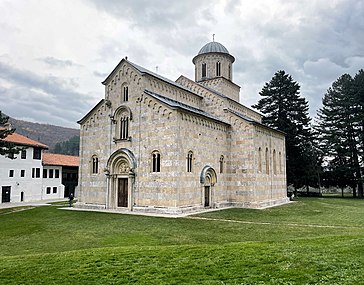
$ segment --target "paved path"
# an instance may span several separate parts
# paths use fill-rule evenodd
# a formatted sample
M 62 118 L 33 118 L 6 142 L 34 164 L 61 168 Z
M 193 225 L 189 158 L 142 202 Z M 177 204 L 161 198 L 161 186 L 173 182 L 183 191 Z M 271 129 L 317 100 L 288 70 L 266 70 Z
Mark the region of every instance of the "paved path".
M 47 206 L 51 205 L 49 203 L 57 202 L 68 201 L 68 199 L 63 198 L 61 199 L 56 199 L 37 201 L 26 202 L 4 203 L 0 203 L 0 209 L 10 208 L 28 206 L 35 206 L 33 207 L 40 206 Z

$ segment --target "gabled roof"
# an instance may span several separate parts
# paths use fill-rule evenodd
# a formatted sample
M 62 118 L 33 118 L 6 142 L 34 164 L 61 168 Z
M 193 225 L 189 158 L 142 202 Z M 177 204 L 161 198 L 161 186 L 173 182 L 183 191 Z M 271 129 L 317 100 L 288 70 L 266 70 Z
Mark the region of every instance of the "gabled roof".
M 48 153 L 43 153 L 42 160 L 43 165 L 70 166 L 78 167 L 80 163 L 80 159 L 79 156 L 74 156 L 58 154 Z
M 44 149 L 48 149 L 48 146 L 37 141 L 33 140 L 30 139 L 26 137 L 16 133 L 13 133 L 4 138 L 3 141 L 14 143 L 14 144 L 22 146 L 29 146 L 42 148 Z
M 223 124 L 230 125 L 230 124 L 206 112 L 202 110 L 188 105 L 177 101 L 166 97 L 148 90 L 145 90 L 144 93 L 160 101 L 168 106 L 173 109 L 179 109 L 192 113 L 199 115 Z
M 76 122 L 79 124 L 83 124 L 87 119 L 92 112 L 104 103 L 104 101 L 106 100 L 102 99 L 99 101 L 100 102 L 96 104 L 85 116 L 78 121 Z
M 221 97 L 222 98 L 228 99 L 230 101 L 234 102 L 234 103 L 243 107 L 261 116 L 263 116 L 263 115 L 255 110 L 240 103 L 221 93 L 213 89 L 198 82 L 196 82 L 182 75 L 177 79 L 183 78 L 189 81 L 194 84 L 198 85 L 198 86 L 203 88 Z
M 119 63 L 114 69 L 102 83 L 104 85 L 106 85 L 108 80 L 111 78 L 114 73 L 123 62 L 125 62 L 129 64 L 137 70 L 141 74 L 147 74 L 153 77 L 163 81 L 176 87 L 193 94 L 201 98 L 203 97 L 195 93 L 189 89 L 169 79 L 142 67 L 126 59 L 122 59 Z
M 277 129 L 272 128 L 257 121 L 238 112 L 234 110 L 232 110 L 228 108 L 226 110 L 240 118 L 243 119 L 248 122 L 265 128 L 282 134 L 285 135 L 286 133 Z

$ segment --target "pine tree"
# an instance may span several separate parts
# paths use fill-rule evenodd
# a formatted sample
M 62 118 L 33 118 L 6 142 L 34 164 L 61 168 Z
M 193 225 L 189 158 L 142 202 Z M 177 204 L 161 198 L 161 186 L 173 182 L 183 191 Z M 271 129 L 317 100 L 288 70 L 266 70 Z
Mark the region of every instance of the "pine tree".
M 360 141 L 362 125 L 362 114 L 361 107 L 358 100 L 358 90 L 355 86 L 355 80 L 348 74 L 344 74 L 334 82 L 325 94 L 322 102 L 323 106 L 318 113 L 318 124 L 317 128 L 320 133 L 321 147 L 326 156 L 331 159 L 329 162 L 330 171 L 337 175 L 342 175 L 339 179 L 341 182 L 341 187 L 343 187 L 343 181 L 354 189 L 353 196 L 356 196 L 356 187 L 358 188 L 358 197 L 363 197 L 363 185 L 361 179 L 361 168 Z
M 0 155 L 7 157 L 7 158 L 14 159 L 16 154 L 17 154 L 24 148 L 18 147 L 13 143 L 3 140 L 9 135 L 10 135 L 15 132 L 15 128 L 8 128 L 8 122 L 9 118 L 10 117 L 4 116 L 0 110 Z
M 291 76 L 281 70 L 276 72 L 270 82 L 266 83 L 259 94 L 263 97 L 253 107 L 261 111 L 264 115 L 262 122 L 270 127 L 278 129 L 286 133 L 286 155 L 287 161 L 286 165 L 287 171 L 287 179 L 288 185 L 293 185 L 296 189 L 305 186 L 317 184 L 317 164 L 315 160 L 316 155 L 311 132 L 310 122 L 311 120 L 308 114 L 308 103 L 304 98 L 300 97 L 300 87 L 298 83 L 294 81 Z

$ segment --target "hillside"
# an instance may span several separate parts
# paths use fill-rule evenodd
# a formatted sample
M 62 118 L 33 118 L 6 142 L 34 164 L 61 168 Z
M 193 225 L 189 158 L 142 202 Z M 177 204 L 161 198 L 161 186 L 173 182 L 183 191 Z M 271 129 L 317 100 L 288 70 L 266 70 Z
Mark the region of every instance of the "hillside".
M 79 129 L 67 128 L 53 125 L 36 123 L 10 118 L 9 121 L 11 123 L 12 127 L 16 128 L 16 132 L 31 139 L 38 141 L 45 144 L 49 146 L 49 152 L 53 152 L 55 144 L 66 141 L 75 136 L 79 136 Z

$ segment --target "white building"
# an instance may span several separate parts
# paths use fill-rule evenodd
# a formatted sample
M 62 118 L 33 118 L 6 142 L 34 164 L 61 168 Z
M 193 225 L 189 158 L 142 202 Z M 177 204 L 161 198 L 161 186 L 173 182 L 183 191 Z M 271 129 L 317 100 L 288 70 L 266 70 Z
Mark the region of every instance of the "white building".
M 18 146 L 25 147 L 14 159 L 7 158 L 3 156 L 0 156 L 0 185 L 2 193 L 1 199 L 1 203 L 10 202 L 17 202 L 42 200 L 42 178 L 41 174 L 42 170 L 42 158 L 43 150 L 48 148 L 46 145 L 30 139 L 18 134 L 14 133 L 5 138 L 4 140 L 14 143 Z
M 59 154 L 48 153 L 44 153 L 42 158 L 43 164 L 43 197 L 46 199 L 51 199 L 64 198 L 69 197 L 69 193 L 75 194 L 75 188 L 78 182 L 78 175 L 79 157 Z
M 65 187 L 62 180 L 67 180 L 69 169 L 77 172 L 79 161 L 78 156 L 70 156 L 55 154 L 43 153 L 47 146 L 39 142 L 30 139 L 18 134 L 14 133 L 5 138 L 4 140 L 13 143 L 18 146 L 26 148 L 12 159 L 0 155 L 0 175 L 1 203 L 13 202 L 24 202 L 45 200 L 63 198 L 65 197 Z M 67 172 L 63 173 L 65 167 Z

